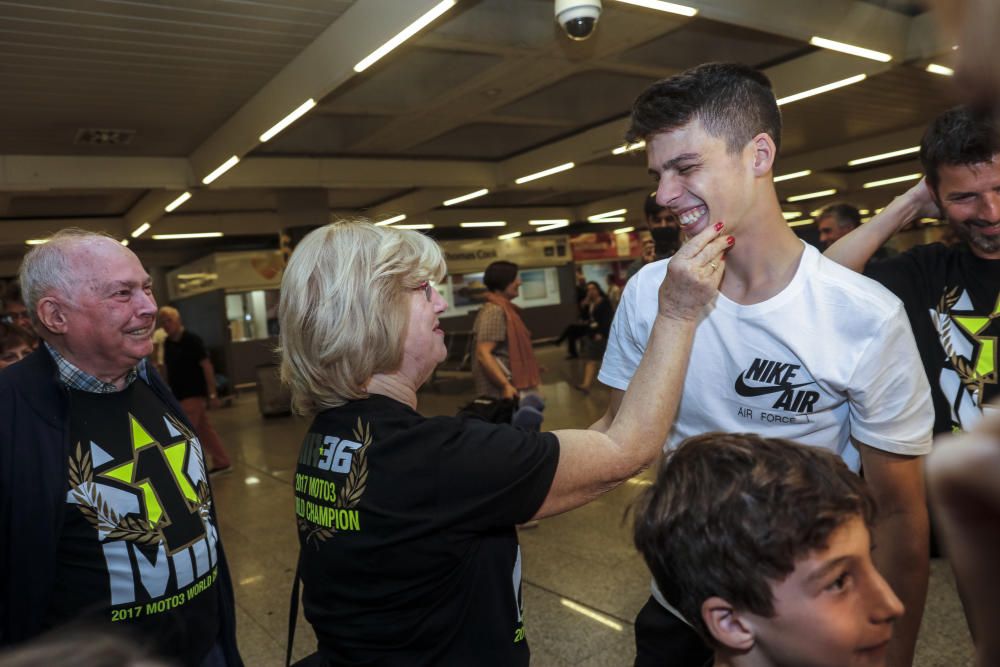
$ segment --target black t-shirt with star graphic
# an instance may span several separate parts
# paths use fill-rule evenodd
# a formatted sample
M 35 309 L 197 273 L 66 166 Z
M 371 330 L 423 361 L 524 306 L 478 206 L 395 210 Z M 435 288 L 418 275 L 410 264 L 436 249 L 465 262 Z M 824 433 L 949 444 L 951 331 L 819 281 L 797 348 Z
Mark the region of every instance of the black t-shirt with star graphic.
M 371 665 L 509 667 L 528 664 L 529 656 L 522 613 L 521 556 L 514 525 L 531 519 L 546 497 L 558 463 L 558 439 L 550 433 L 534 433 L 472 419 L 422 416 L 408 406 L 383 396 L 373 395 L 318 414 L 304 439 L 295 478 L 295 508 L 299 529 L 304 608 L 326 662 L 340 666 Z
M 110 627 L 122 631 L 162 655 L 190 665 L 198 665 L 216 641 L 219 630 L 219 599 L 217 551 L 218 532 L 209 510 L 211 501 L 201 448 L 196 438 L 141 379 L 120 392 L 105 395 L 70 389 L 70 422 L 71 448 L 67 504 L 57 550 L 57 574 L 45 625 L 52 627 L 73 623 Z
M 904 304 L 931 388 L 935 412 L 934 432 L 938 434 L 967 429 L 979 418 L 983 405 L 998 395 L 998 353 L 996 341 L 1000 331 L 1000 261 L 979 258 L 965 245 L 948 246 L 936 243 L 913 248 L 897 256 L 872 265 L 865 272 L 896 294 Z

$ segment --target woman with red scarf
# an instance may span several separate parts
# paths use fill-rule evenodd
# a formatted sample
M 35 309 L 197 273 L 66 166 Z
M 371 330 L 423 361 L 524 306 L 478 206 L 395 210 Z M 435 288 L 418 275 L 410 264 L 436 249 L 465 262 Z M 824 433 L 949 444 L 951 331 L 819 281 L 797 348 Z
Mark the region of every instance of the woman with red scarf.
M 518 275 L 518 266 L 512 262 L 500 260 L 490 264 L 484 274 L 484 283 L 488 291 L 486 301 L 477 316 L 472 330 L 475 340 L 475 352 L 472 363 L 472 372 L 477 396 L 506 399 L 515 398 L 524 390 L 536 390 L 540 384 L 540 372 L 532 347 L 530 332 L 524 324 L 520 308 L 511 302 L 517 296 L 521 281 Z

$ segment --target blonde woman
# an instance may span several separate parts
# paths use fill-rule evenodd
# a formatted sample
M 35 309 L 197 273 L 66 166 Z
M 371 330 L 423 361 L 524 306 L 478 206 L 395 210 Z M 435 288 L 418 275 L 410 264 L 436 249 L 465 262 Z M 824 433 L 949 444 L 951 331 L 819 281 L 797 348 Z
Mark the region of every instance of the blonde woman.
M 447 354 L 439 318 L 448 306 L 431 284 L 445 276 L 445 266 L 437 244 L 418 233 L 354 221 L 328 225 L 307 235 L 292 254 L 281 285 L 281 376 L 291 387 L 294 409 L 314 418 L 302 445 L 294 482 L 304 610 L 317 635 L 319 659 L 322 664 L 527 666 L 527 634 L 522 615 L 521 560 L 514 524 L 565 512 L 596 498 L 642 470 L 656 457 L 675 413 L 698 313 L 717 291 L 726 240 L 710 227 L 677 254 L 660 294 L 659 312 L 647 352 L 614 420 L 604 432 L 570 429 L 541 434 L 471 419 L 421 416 L 417 410 L 417 391 Z

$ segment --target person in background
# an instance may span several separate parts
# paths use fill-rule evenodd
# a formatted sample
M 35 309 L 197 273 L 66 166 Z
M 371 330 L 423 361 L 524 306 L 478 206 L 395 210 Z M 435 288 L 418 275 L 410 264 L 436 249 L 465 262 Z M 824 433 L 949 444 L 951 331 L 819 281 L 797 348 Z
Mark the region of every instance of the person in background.
M 0 299 L 0 316 L 8 323 L 16 325 L 33 336 L 36 336 L 35 329 L 23 299 L 20 286 L 16 281 L 8 285 L 4 293 Z
M 209 452 L 212 462 L 208 474 L 223 474 L 231 471 L 231 460 L 208 415 L 208 410 L 220 408 L 214 368 L 200 337 L 185 328 L 179 312 L 173 307 L 165 306 L 159 309 L 159 322 L 167 335 L 164 344 L 164 366 L 166 370 L 166 378 L 174 395 L 180 403 L 203 445 Z
M 902 300 L 917 343 L 925 373 L 931 384 L 935 418 L 934 433 L 940 435 L 970 428 L 981 417 L 983 405 L 1000 396 L 996 379 L 1000 369 L 1000 351 L 990 341 L 1000 335 L 998 300 L 1000 293 L 1000 125 L 992 114 L 957 106 L 933 120 L 922 138 L 920 156 L 926 177 L 890 203 L 868 223 L 834 243 L 823 255 L 856 271 L 861 271 L 873 251 L 909 222 L 922 217 L 943 217 L 964 243 L 957 245 L 932 244 L 916 246 L 869 269 L 868 273 Z
M 520 308 L 511 302 L 518 296 L 521 281 L 518 275 L 518 266 L 511 262 L 500 260 L 490 264 L 485 271 L 483 280 L 487 290 L 486 301 L 478 313 L 473 325 L 474 349 L 472 372 L 476 395 L 504 399 L 514 399 L 523 391 L 537 391 L 540 384 L 540 370 L 533 351 L 530 331 L 525 326 Z
M 668 208 L 660 205 L 656 200 L 655 192 L 648 194 L 644 202 L 644 211 L 646 230 L 649 234 L 648 241 L 640 231 L 642 254 L 628 268 L 626 274 L 626 281 L 647 264 L 672 256 L 681 245 L 680 232 L 680 226 L 676 215 Z
M 35 346 L 35 338 L 19 327 L 14 325 L 0 324 L 0 370 L 25 358 L 31 353 Z
M 816 223 L 819 241 L 825 250 L 834 242 L 861 225 L 861 218 L 860 211 L 855 207 L 846 203 L 836 203 L 824 207 L 817 218 Z
M 583 379 L 581 383 L 574 387 L 587 395 L 592 386 L 605 351 L 614 315 L 610 301 L 597 282 L 587 282 L 588 322 L 589 334 L 583 349 L 585 362 Z
M 581 267 L 577 266 L 575 270 L 575 302 L 579 316 L 577 320 L 568 324 L 558 338 L 553 343 L 560 346 L 565 339 L 567 343 L 567 349 L 568 353 L 566 359 L 578 359 L 577 341 L 588 333 L 586 298 L 586 281 Z
M 145 358 L 152 352 L 151 337 L 157 313 L 149 276 L 134 253 L 110 236 L 72 229 L 59 232 L 25 254 L 19 276 L 28 312 L 44 342 L 28 357 L 0 373 L 0 649 L 18 645 L 52 629 L 61 634 L 83 627 L 126 633 L 159 657 L 198 667 L 239 667 L 242 663 L 236 643 L 233 591 L 201 445 L 179 404 Z
M 653 484 L 646 489 L 636 504 L 634 540 L 669 602 L 690 620 L 694 629 L 714 651 L 714 667 L 884 667 L 894 623 L 904 612 L 902 603 L 872 563 L 871 531 L 877 520 L 875 500 L 864 482 L 832 452 L 780 439 L 743 434 L 708 433 L 685 440 L 664 458 Z
M 616 277 L 610 273 L 607 276 L 607 280 L 608 288 L 606 294 L 613 311 L 616 310 L 621 298 L 621 288 L 618 283 Z
M 674 415 L 697 314 L 714 295 L 725 241 L 713 228 L 691 240 L 677 255 L 660 292 L 658 313 L 647 353 L 607 433 L 570 429 L 541 434 L 478 419 L 445 416 L 425 417 L 418 412 L 418 390 L 447 355 L 440 319 L 448 305 L 431 284 L 447 273 L 439 245 L 417 232 L 347 220 L 311 231 L 297 246 L 282 277 L 280 314 L 281 378 L 291 386 L 293 409 L 314 419 L 303 440 L 294 480 L 303 609 L 316 634 L 322 664 L 523 667 L 529 664 L 530 616 L 523 615 L 522 562 L 515 524 L 567 512 L 601 496 L 634 475 L 656 457 Z M 516 282 L 516 267 L 487 270 L 487 282 L 499 291 Z
M 861 226 L 862 222 L 859 209 L 847 203 L 837 203 L 826 206 L 820 213 L 816 223 L 819 234 L 819 240 L 824 249 L 828 248 L 839 239 Z M 887 259 L 898 254 L 895 250 L 883 244 L 872 256 L 867 264 L 864 273 L 874 263 Z

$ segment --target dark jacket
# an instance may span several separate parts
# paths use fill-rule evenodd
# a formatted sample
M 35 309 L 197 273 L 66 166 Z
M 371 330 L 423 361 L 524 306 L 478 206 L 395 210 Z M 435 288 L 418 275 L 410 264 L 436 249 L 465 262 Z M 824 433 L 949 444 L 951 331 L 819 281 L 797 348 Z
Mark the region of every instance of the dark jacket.
M 69 481 L 67 464 L 70 454 L 69 415 L 69 392 L 59 380 L 56 363 L 42 344 L 31 356 L 0 372 L 0 648 L 28 640 L 41 633 L 54 584 L 57 546 L 62 527 Z M 225 651 L 228 665 L 243 665 L 236 645 L 234 595 L 227 564 L 220 540 L 218 550 L 221 617 L 220 641 Z M 155 371 L 149 368 L 146 377 L 153 392 L 190 428 L 183 411 Z

